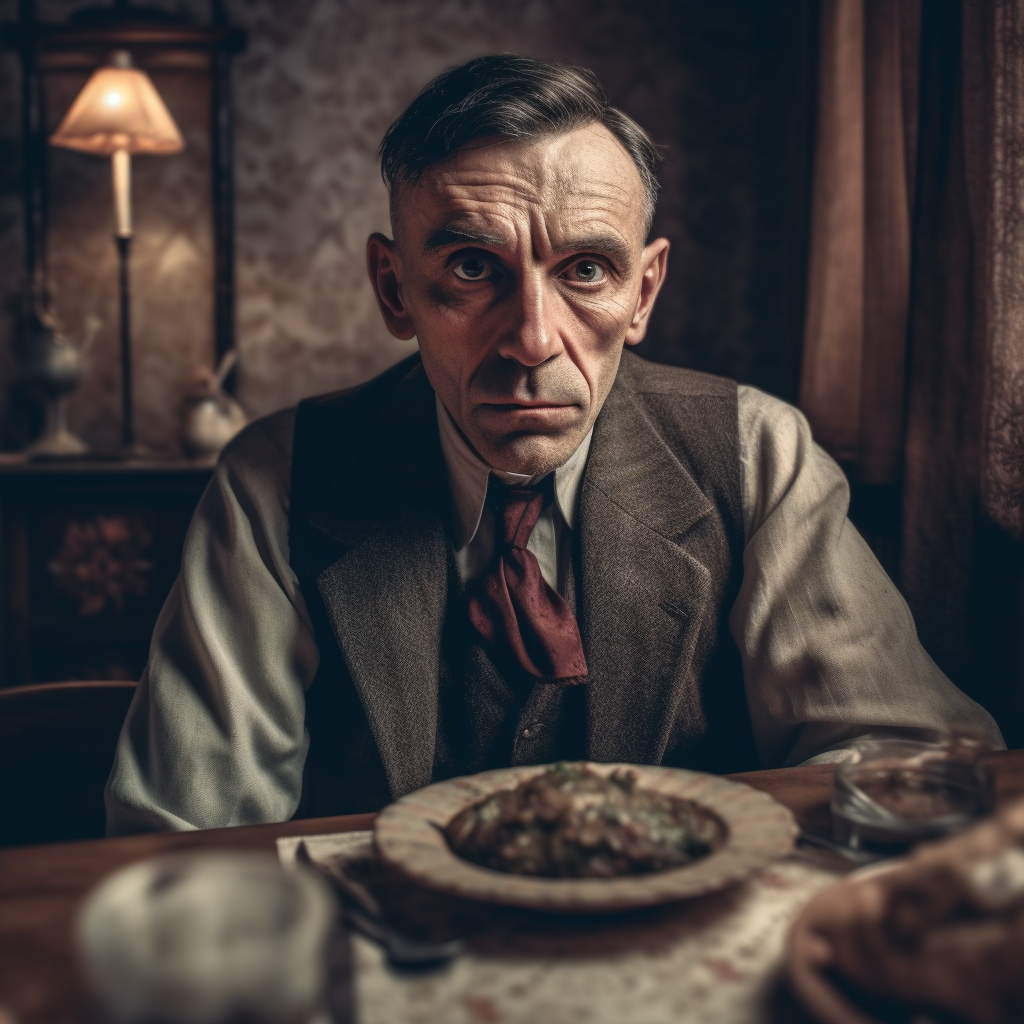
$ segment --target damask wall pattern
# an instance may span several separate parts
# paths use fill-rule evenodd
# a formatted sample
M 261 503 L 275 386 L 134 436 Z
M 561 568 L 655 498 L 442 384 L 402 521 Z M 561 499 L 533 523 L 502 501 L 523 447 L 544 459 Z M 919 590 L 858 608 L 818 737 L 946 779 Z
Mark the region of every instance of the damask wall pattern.
M 370 231 L 389 231 L 386 199 L 375 152 L 385 128 L 426 81 L 446 67 L 487 52 L 518 52 L 582 62 L 597 71 L 613 100 L 647 127 L 667 153 L 656 230 L 672 239 L 670 278 L 643 348 L 650 357 L 732 375 L 789 396 L 795 388 L 802 302 L 805 145 L 800 70 L 804 4 L 654 0 L 641 4 L 600 0 L 288 0 L 228 0 L 228 14 L 248 35 L 248 49 L 235 62 L 238 397 L 250 415 L 261 416 L 307 395 L 358 383 L 413 349 L 386 333 L 364 274 L 364 244 Z M 181 401 L 193 365 L 212 360 L 210 257 L 202 121 L 193 85 L 166 77 L 157 83 L 189 137 L 191 156 L 138 162 L 136 263 L 139 435 L 158 451 L 177 452 Z M 105 322 L 90 358 L 91 371 L 70 404 L 71 424 L 94 444 L 113 443 L 118 430 L 114 256 L 104 224 L 109 206 L 104 163 L 72 154 L 77 165 L 55 162 L 53 239 L 61 242 L 53 267 L 70 329 L 98 310 Z M 15 175 L 0 171 L 0 260 L 5 273 L 0 290 L 15 294 L 20 236 Z M 7 53 L 0 58 L 0 152 L 16 147 L 16 60 Z M 9 319 L 0 324 L 0 373 L 10 380 L 12 329 Z M 47 0 L 38 5 L 42 20 L 64 20 L 79 3 Z M 2 389 L 0 417 L 6 416 L 8 445 L 16 434 L 9 387 Z M 205 2 L 166 5 L 206 20 Z M 14 0 L 0 0 L 4 21 L 15 16 Z

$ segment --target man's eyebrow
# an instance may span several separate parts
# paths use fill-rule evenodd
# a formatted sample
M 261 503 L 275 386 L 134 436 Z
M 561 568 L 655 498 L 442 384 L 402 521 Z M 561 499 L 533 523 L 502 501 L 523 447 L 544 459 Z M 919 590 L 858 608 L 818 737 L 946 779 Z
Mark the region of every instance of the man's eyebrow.
M 626 270 L 632 267 L 633 257 L 630 248 L 621 238 L 613 235 L 599 235 L 566 240 L 557 244 L 554 248 L 557 253 L 589 252 L 608 256 Z
M 430 234 L 423 247 L 424 254 L 452 245 L 481 245 L 496 248 L 503 246 L 506 240 L 498 236 L 476 231 L 466 228 L 447 225 Z
M 629 246 L 620 238 L 614 235 L 596 235 L 567 240 L 555 246 L 555 253 L 589 252 L 606 255 L 628 271 L 633 262 L 633 256 Z M 492 248 L 501 248 L 507 244 L 507 240 L 501 237 L 454 225 L 447 225 L 432 233 L 424 243 L 423 250 L 425 254 L 453 245 L 480 245 Z

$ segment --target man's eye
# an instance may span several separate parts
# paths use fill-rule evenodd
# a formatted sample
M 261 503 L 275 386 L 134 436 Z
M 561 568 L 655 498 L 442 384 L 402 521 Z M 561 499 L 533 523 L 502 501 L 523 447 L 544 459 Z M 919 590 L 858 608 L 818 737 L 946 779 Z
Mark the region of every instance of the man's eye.
M 598 263 L 591 260 L 584 260 L 575 264 L 570 270 L 571 279 L 584 283 L 596 283 L 602 281 L 605 276 L 605 269 Z
M 463 280 L 472 281 L 484 280 L 492 275 L 492 267 L 488 261 L 480 257 L 470 257 L 463 260 L 454 267 L 455 274 Z

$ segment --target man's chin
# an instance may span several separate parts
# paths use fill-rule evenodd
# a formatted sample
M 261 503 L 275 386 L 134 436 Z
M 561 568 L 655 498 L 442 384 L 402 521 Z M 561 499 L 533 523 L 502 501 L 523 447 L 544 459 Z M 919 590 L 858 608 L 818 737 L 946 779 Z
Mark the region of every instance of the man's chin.
M 559 435 L 541 434 L 522 434 L 504 438 L 494 443 L 484 444 L 485 451 L 481 452 L 487 462 L 495 469 L 531 476 L 543 476 L 564 464 L 578 448 L 585 434 L 578 431 Z

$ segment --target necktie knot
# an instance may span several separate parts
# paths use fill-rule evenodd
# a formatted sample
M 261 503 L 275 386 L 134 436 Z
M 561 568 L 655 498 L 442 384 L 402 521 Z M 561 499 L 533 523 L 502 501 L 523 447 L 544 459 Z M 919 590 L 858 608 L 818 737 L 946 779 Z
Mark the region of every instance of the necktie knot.
M 535 485 L 525 486 L 507 485 L 495 477 L 491 477 L 488 492 L 488 503 L 495 517 L 496 531 L 496 541 L 503 550 L 514 548 L 525 549 L 535 526 L 541 514 L 553 501 L 553 475 L 549 474 Z
M 587 668 L 576 620 L 564 599 L 544 580 L 536 557 L 526 546 L 540 516 L 554 499 L 553 474 L 549 474 L 536 485 L 527 487 L 509 486 L 492 477 L 488 489 L 488 504 L 495 518 L 495 550 L 488 570 L 473 588 L 468 609 L 471 623 L 484 639 L 508 650 L 528 675 L 569 684 L 586 682 Z

